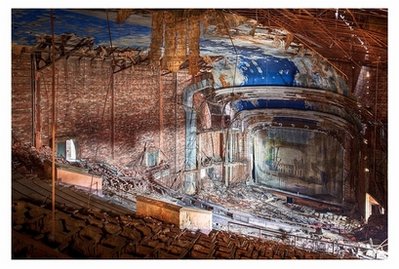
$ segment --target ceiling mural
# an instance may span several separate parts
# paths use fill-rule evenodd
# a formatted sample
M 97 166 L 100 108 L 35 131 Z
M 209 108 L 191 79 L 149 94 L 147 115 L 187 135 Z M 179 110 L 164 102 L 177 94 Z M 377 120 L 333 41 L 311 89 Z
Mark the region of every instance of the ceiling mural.
M 348 88 L 342 78 L 329 63 L 322 60 L 319 56 L 308 52 L 302 46 L 292 42 L 292 37 L 286 32 L 261 26 L 252 20 L 239 18 L 234 24 L 226 25 L 209 16 L 219 17 L 217 13 L 203 13 L 199 46 L 200 56 L 211 66 L 215 89 L 236 86 L 296 86 L 327 90 L 345 95 L 348 94 Z M 121 23 L 117 22 L 117 11 L 111 11 L 90 9 L 86 10 L 73 9 L 69 10 L 54 9 L 55 18 L 54 29 L 56 35 L 72 33 L 80 37 L 91 37 L 95 46 L 102 46 L 109 47 L 112 40 L 112 46 L 119 48 L 132 48 L 146 51 L 150 49 L 152 34 L 151 14 L 144 12 L 131 15 Z M 47 9 L 12 9 L 12 44 L 27 45 L 33 45 L 46 35 L 51 35 L 50 17 L 51 11 Z M 165 45 L 169 37 L 165 37 L 164 44 L 160 44 L 162 53 L 165 53 Z M 231 14 L 227 19 L 231 20 L 237 17 Z M 186 38 L 190 37 L 188 32 Z
M 97 46 L 102 45 L 109 46 L 110 42 L 106 14 L 105 10 L 101 11 L 89 10 L 74 10 L 54 9 L 55 22 L 54 29 L 56 35 L 60 35 L 66 33 L 73 33 L 81 37 L 94 37 L 94 44 Z M 23 45 L 34 45 L 41 35 L 51 35 L 50 17 L 51 11 L 47 9 L 13 9 L 12 14 L 12 42 Z M 138 20 L 130 20 L 120 24 L 110 17 L 109 21 L 113 46 L 122 48 L 129 47 L 146 49 L 150 46 L 151 24 L 151 16 L 143 16 Z

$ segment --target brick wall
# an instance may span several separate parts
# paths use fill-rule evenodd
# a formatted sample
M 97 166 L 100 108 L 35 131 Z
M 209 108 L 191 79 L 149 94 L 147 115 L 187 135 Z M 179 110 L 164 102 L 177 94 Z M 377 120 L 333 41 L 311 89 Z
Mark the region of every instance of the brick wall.
M 148 150 L 161 150 L 159 157 L 168 163 L 173 170 L 176 162 L 177 171 L 184 169 L 185 116 L 182 101 L 183 89 L 190 84 L 191 78 L 186 71 L 179 72 L 175 78 L 173 73 L 161 76 L 159 70 L 146 66 L 136 66 L 118 73 L 114 75 L 112 85 L 111 66 L 111 61 L 72 58 L 59 60 L 56 64 L 57 120 L 57 138 L 76 138 L 78 145 L 78 158 L 98 158 L 112 163 L 111 138 L 111 90 L 113 84 L 114 94 L 114 123 L 115 127 L 114 138 L 114 161 L 125 165 L 141 158 L 145 145 Z M 25 53 L 17 57 L 13 57 L 12 76 L 12 108 L 13 112 L 12 121 L 13 135 L 24 142 L 32 142 L 32 130 L 30 54 Z M 38 72 L 36 84 L 40 95 L 40 119 L 41 139 L 43 145 L 50 145 L 51 131 L 51 66 Z M 174 85 L 177 78 L 177 89 Z
M 376 74 L 376 83 L 378 88 L 377 97 L 377 113 L 378 119 L 382 121 L 386 125 L 388 121 L 388 71 L 387 64 L 382 64 L 378 70 L 378 78 Z M 377 70 L 374 72 L 377 73 Z M 375 87 L 374 90 L 376 89 Z
M 368 110 L 374 113 L 375 95 L 377 89 L 377 116 L 379 120 L 386 124 L 387 123 L 388 103 L 387 99 L 388 97 L 388 70 L 387 63 L 380 63 L 378 66 L 378 70 L 376 65 L 367 69 L 370 73 L 369 82 L 367 85 L 366 81 L 365 74 L 360 72 L 362 67 L 354 66 L 352 63 L 335 61 L 334 64 L 336 67 L 347 75 L 346 83 L 350 89 L 351 94 L 357 97 L 359 102 L 361 102 L 364 106 L 368 107 Z
M 191 84 L 191 76 L 185 71 L 180 71 L 175 78 L 173 74 L 161 76 L 163 103 L 163 111 L 162 115 L 164 128 L 162 128 L 162 144 L 161 149 L 163 153 L 162 156 L 166 156 L 170 163 L 171 167 L 175 167 L 174 163 L 176 162 L 176 171 L 184 170 L 185 152 L 185 117 L 182 97 L 184 88 Z M 178 82 L 176 87 L 175 81 L 176 77 Z
M 31 85 L 31 76 L 30 67 L 31 65 L 30 54 L 26 53 L 17 55 L 13 53 L 12 56 L 12 134 L 15 138 L 23 141 L 32 142 L 32 117 L 31 102 L 32 98 Z

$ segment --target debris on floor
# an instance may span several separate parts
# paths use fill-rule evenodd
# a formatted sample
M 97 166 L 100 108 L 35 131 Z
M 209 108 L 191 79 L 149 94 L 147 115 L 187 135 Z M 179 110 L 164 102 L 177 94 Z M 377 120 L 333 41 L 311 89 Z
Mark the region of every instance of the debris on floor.
M 333 253 L 338 257 L 345 257 L 349 255 L 361 258 L 382 258 L 386 256 L 387 245 L 387 222 L 385 216 L 372 216 L 366 225 L 345 215 L 338 214 L 334 212 L 316 210 L 307 206 L 291 203 L 275 195 L 261 186 L 242 183 L 237 183 L 227 187 L 219 180 L 204 180 L 198 194 L 191 196 L 166 187 L 155 181 L 152 173 L 157 173 L 164 168 L 160 167 L 149 169 L 141 166 L 121 167 L 102 162 L 87 160 L 82 160 L 75 162 L 69 162 L 62 158 L 57 158 L 57 163 L 67 164 L 85 169 L 91 174 L 101 176 L 103 180 L 103 195 L 107 198 L 128 208 L 134 208 L 137 195 L 143 195 L 187 206 L 192 206 L 214 211 L 213 229 L 228 232 L 234 232 L 255 237 L 266 238 L 277 243 L 290 245 L 294 247 L 318 252 Z M 38 150 L 28 144 L 16 142 L 12 147 L 12 165 L 13 181 L 21 179 L 38 179 L 45 178 L 45 163 L 51 161 L 51 148 L 43 147 Z M 220 254 L 227 258 L 235 255 L 231 254 Z M 273 254 L 280 257 L 286 254 Z

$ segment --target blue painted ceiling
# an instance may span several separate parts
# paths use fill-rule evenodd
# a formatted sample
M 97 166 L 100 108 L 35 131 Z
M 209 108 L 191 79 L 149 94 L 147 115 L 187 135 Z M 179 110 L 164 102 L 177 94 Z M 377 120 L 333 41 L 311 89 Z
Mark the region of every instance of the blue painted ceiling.
M 211 27 L 201 30 L 200 51 L 200 56 L 223 56 L 212 63 L 212 71 L 215 89 L 236 86 L 296 86 L 325 89 L 347 95 L 348 89 L 345 83 L 330 65 L 320 60 L 316 61 L 312 55 L 299 55 L 298 48 L 285 48 L 284 43 L 277 46 L 271 37 L 266 38 L 268 32 L 264 28 L 258 28 L 254 36 L 249 34 L 252 28 L 250 24 L 244 23 L 231 31 L 231 37 L 215 32 Z M 73 33 L 81 37 L 93 37 L 95 46 L 109 46 L 110 42 L 107 23 L 107 14 L 105 10 L 55 9 L 55 31 L 57 35 L 65 33 Z M 116 12 L 112 10 L 109 14 L 110 28 L 113 46 L 123 48 L 138 48 L 142 50 L 148 50 L 151 42 L 151 15 L 146 13 L 131 15 L 122 25 L 115 22 Z M 12 43 L 22 45 L 34 45 L 37 36 L 51 34 L 50 19 L 50 9 L 12 9 Z
M 236 111 L 249 110 L 259 109 L 270 108 L 288 108 L 293 109 L 306 110 L 308 109 L 306 105 L 304 100 L 272 100 L 259 99 L 252 101 L 246 100 L 242 100 L 234 102 L 233 105 Z
M 95 45 L 102 45 L 109 46 L 110 42 L 105 11 L 101 12 L 76 10 L 72 10 L 54 9 L 55 23 L 54 27 L 56 35 L 67 33 L 73 33 L 81 37 L 94 37 L 94 41 Z M 12 12 L 12 39 L 13 43 L 27 45 L 34 45 L 36 42 L 36 37 L 42 35 L 51 35 L 50 18 L 50 10 L 44 9 L 14 9 Z M 113 46 L 120 47 L 129 47 L 146 49 L 150 46 L 151 27 L 128 21 L 121 24 L 116 23 L 115 20 L 109 19 Z M 151 17 L 148 17 L 149 24 L 151 24 Z

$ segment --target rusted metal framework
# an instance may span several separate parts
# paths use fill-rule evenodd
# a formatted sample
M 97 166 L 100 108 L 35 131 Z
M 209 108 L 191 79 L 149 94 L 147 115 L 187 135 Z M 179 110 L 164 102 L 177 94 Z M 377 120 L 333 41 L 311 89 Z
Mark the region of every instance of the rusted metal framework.
M 384 9 L 251 9 L 241 10 L 230 10 L 230 11 L 256 20 L 261 24 L 265 26 L 282 28 L 293 34 L 293 41 L 302 44 L 321 55 L 330 61 L 338 61 L 349 62 L 356 66 L 374 66 L 378 63 L 387 63 L 387 25 L 388 11 Z
M 88 58 L 92 60 L 113 60 L 113 65 L 114 74 L 140 63 L 148 62 L 148 52 L 135 49 L 126 48 L 126 49 L 108 47 L 102 46 L 94 47 L 94 39 L 87 37 L 79 37 L 74 34 L 63 34 L 54 37 L 55 62 L 63 58 L 76 57 L 80 59 L 84 58 Z M 52 61 L 50 52 L 52 45 L 52 36 L 43 36 L 38 38 L 37 45 L 32 49 L 35 56 L 37 70 L 41 70 L 51 65 Z

